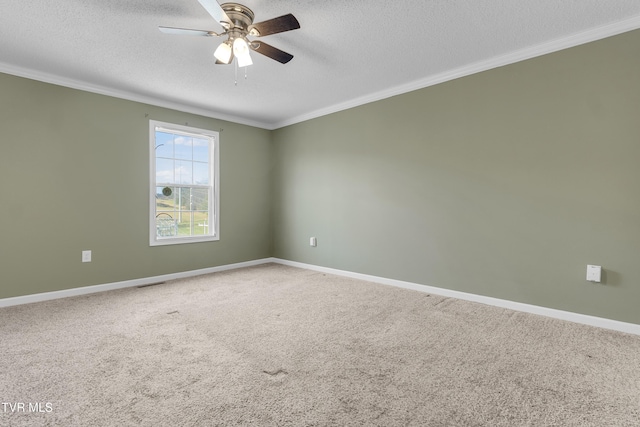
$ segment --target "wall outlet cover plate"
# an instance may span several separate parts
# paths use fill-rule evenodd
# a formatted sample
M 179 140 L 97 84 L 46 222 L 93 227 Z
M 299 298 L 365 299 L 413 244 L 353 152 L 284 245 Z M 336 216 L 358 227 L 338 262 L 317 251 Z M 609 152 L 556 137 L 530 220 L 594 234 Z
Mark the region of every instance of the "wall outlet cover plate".
M 601 281 L 601 266 L 593 265 L 587 265 L 587 271 L 586 280 L 588 281 L 600 283 Z

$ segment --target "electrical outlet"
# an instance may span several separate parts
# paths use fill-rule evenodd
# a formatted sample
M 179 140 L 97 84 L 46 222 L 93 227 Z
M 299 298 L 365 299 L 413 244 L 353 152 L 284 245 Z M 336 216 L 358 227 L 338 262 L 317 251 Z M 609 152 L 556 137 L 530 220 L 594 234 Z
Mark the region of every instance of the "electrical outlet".
M 83 251 L 82 252 L 82 261 L 83 263 L 87 262 L 91 262 L 92 258 L 92 251 L 90 250 L 85 250 Z
M 591 265 L 587 265 L 587 271 L 586 280 L 589 281 L 599 283 L 601 282 L 601 273 L 602 269 L 601 266 Z

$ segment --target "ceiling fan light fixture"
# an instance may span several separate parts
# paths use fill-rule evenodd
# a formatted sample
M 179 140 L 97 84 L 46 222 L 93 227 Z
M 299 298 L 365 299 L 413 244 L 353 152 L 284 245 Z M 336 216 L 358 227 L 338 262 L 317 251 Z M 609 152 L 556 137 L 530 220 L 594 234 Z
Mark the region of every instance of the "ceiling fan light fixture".
M 233 40 L 233 52 L 238 61 L 238 67 L 244 67 L 253 64 L 249 51 L 249 47 L 246 40 L 241 37 L 239 37 Z
M 249 8 L 241 4 L 232 2 L 218 3 L 219 0 L 197 0 L 215 21 L 220 23 L 225 30 L 221 33 L 211 31 L 159 26 L 161 33 L 211 37 L 226 37 L 225 41 L 218 46 L 213 53 L 217 64 L 231 64 L 236 56 L 238 59 L 235 66 L 244 67 L 253 64 L 250 52 L 252 50 L 263 56 L 274 60 L 282 64 L 286 64 L 293 59 L 292 55 L 268 44 L 263 42 L 250 41 L 247 37 L 262 37 L 298 29 L 300 28 L 300 23 L 291 13 L 263 21 L 254 23 L 254 12 Z
M 232 56 L 232 48 L 228 41 L 224 41 L 226 42 L 221 43 L 218 47 L 214 53 L 215 58 L 221 62 L 228 65 L 231 60 Z

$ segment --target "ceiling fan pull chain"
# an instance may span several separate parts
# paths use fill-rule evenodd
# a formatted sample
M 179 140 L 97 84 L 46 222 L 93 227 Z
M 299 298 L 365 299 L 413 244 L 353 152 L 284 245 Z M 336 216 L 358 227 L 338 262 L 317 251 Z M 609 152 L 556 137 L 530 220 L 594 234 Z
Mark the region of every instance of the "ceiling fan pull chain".
M 237 61 L 234 61 L 235 75 L 235 86 L 237 86 L 237 76 L 238 66 Z

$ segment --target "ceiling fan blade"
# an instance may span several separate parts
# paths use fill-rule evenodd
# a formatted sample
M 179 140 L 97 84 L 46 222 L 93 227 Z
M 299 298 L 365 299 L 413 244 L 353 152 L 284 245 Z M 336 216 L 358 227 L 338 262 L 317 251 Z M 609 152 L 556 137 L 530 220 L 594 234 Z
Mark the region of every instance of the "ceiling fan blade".
M 216 0 L 198 0 L 199 2 L 216 21 L 222 24 L 224 28 L 229 28 L 232 22 L 228 16 Z
M 264 55 L 281 63 L 284 64 L 288 63 L 292 58 L 293 60 L 293 55 L 260 41 L 261 42 L 254 42 L 250 43 L 251 49 L 254 51 Z
M 300 25 L 297 19 L 292 14 L 289 14 L 258 23 L 249 26 L 248 29 L 251 35 L 258 37 L 279 33 L 292 30 L 299 29 Z
M 201 36 L 205 36 L 209 37 L 218 36 L 220 35 L 212 31 L 208 31 L 200 30 L 179 28 L 171 27 L 167 27 L 159 26 L 160 31 L 166 34 L 186 35 Z

